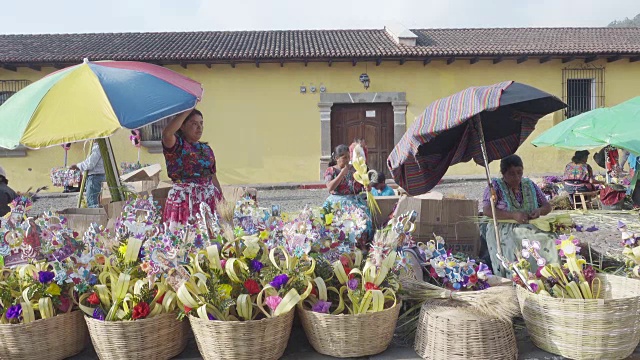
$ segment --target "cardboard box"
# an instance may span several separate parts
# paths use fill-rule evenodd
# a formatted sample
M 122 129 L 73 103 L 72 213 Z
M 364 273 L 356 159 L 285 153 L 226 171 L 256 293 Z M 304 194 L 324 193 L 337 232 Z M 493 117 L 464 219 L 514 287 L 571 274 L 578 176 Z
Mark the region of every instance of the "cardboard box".
M 59 212 L 59 214 L 66 218 L 69 227 L 80 234 L 82 234 L 89 228 L 90 224 L 95 223 L 103 226 L 107 226 L 108 218 L 105 208 L 68 208 L 70 209 L 65 209 Z
M 400 198 L 400 196 L 382 196 L 378 197 L 375 197 L 376 202 L 381 211 L 379 214 L 376 214 L 375 225 L 378 228 L 383 226 L 388 220 Z
M 478 226 L 471 218 L 478 216 L 478 200 L 468 200 L 441 198 L 441 194 L 433 193 L 418 197 L 403 196 L 399 201 L 395 214 L 401 214 L 415 209 L 418 215 L 414 237 L 417 241 L 427 241 L 434 238 L 434 234 L 443 237 L 448 248 L 455 252 L 463 252 L 473 256 L 478 256 L 480 249 L 480 235 Z
M 142 181 L 149 181 L 155 183 L 154 188 L 159 183 L 159 179 L 160 173 L 162 169 L 160 164 L 154 164 L 149 166 L 148 166 L 126 174 L 120 177 L 121 181 L 128 183 Z
M 128 190 L 137 194 L 147 195 L 151 194 L 151 191 L 157 188 L 160 181 L 160 173 L 162 169 L 159 164 L 154 164 L 149 166 L 142 168 L 124 175 L 120 176 L 121 185 Z M 100 204 L 105 207 L 111 202 L 111 196 L 108 185 L 105 181 L 102 185 L 102 191 L 100 200 Z

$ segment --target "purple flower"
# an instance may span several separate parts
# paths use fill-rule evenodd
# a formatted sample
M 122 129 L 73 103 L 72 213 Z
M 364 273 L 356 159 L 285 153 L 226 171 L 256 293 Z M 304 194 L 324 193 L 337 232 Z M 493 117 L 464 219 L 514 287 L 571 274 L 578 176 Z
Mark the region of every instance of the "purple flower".
M 11 306 L 7 309 L 6 315 L 6 319 L 18 319 L 22 314 L 22 308 L 20 304 L 15 305 Z
M 537 293 L 538 292 L 538 288 L 539 288 L 537 284 L 535 283 L 529 283 L 529 285 L 531 289 L 534 293 Z
M 39 270 L 38 275 L 39 282 L 45 284 L 50 282 L 54 279 L 55 275 L 53 272 L 45 271 L 40 271 Z
M 105 320 L 105 314 L 103 310 L 99 307 L 95 309 L 93 313 L 93 318 L 98 320 L 103 321 Z
M 350 290 L 352 290 L 352 291 L 357 289 L 359 283 L 358 279 L 353 278 L 353 279 L 348 280 L 347 285 Z
M 91 274 L 88 280 L 88 284 L 92 286 L 96 284 L 98 280 L 98 278 L 95 274 Z
M 332 303 L 320 300 L 317 303 L 312 306 L 312 311 L 320 313 L 329 313 L 329 310 Z
M 595 225 L 595 224 L 590 227 L 586 229 L 584 230 L 588 232 L 593 232 L 599 230 Z
M 277 275 L 270 283 L 271 286 L 279 290 L 280 288 L 288 282 L 289 278 L 286 274 L 280 274 L 282 275 Z
M 254 259 L 250 261 L 249 266 L 251 272 L 260 272 L 260 271 L 264 266 L 264 264 L 257 260 Z
M 576 225 L 575 227 L 576 231 L 581 232 L 583 231 L 583 226 L 581 225 Z
M 208 319 L 211 320 L 217 320 L 212 314 L 208 313 L 207 312 Z
M 618 221 L 617 228 L 620 229 L 626 227 L 626 224 L 623 222 L 619 220 Z

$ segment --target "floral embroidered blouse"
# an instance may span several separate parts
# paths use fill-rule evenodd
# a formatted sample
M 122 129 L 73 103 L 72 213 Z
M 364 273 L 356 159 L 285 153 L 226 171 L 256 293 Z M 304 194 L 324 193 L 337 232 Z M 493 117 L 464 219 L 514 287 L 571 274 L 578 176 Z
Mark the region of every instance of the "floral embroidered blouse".
M 520 185 L 520 190 L 515 195 L 510 191 L 502 179 L 492 179 L 492 185 L 496 192 L 496 209 L 506 211 L 532 211 L 547 204 L 548 202 L 544 194 L 537 185 L 527 178 L 522 178 Z M 489 187 L 484 190 L 483 202 L 483 206 L 490 206 L 490 201 L 491 193 Z
M 566 165 L 564 173 L 563 180 L 568 181 L 574 181 L 589 182 L 592 177 L 592 168 L 587 164 L 576 164 L 572 162 Z
M 363 191 L 364 189 L 363 185 L 359 183 L 355 180 L 353 176 L 355 171 L 351 166 L 346 175 L 334 190 L 329 193 L 335 195 L 356 195 Z M 324 175 L 325 182 L 328 183 L 334 179 L 338 176 L 341 170 L 337 168 L 332 166 L 327 168 Z
M 201 180 L 216 174 L 216 163 L 214 154 L 210 146 L 202 142 L 192 143 L 186 141 L 176 134 L 176 142 L 172 148 L 167 148 L 163 146 L 163 152 L 165 159 L 169 178 L 174 182 L 188 182 Z

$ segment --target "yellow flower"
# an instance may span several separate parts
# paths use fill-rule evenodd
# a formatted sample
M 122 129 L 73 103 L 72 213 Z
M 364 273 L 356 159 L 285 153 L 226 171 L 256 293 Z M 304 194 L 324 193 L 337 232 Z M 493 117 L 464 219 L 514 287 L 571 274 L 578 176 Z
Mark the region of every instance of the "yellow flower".
M 269 231 L 265 230 L 264 230 L 260 232 L 259 237 L 260 239 L 264 240 L 268 239 L 269 235 Z
M 283 222 L 287 222 L 289 221 L 289 217 L 288 213 L 282 213 L 281 216 L 281 218 Z
M 325 215 L 325 219 L 326 225 L 331 225 L 334 217 L 334 215 L 330 213 Z
M 229 299 L 231 296 L 232 286 L 228 284 L 223 284 L 218 286 L 218 291 L 222 300 Z
M 54 296 L 58 296 L 61 294 L 61 290 L 59 286 L 55 283 L 51 283 L 45 292 L 50 295 Z
M 118 251 L 121 253 L 119 254 L 125 255 L 125 254 L 127 250 L 127 245 L 125 244 L 126 245 L 121 245 L 118 249 Z

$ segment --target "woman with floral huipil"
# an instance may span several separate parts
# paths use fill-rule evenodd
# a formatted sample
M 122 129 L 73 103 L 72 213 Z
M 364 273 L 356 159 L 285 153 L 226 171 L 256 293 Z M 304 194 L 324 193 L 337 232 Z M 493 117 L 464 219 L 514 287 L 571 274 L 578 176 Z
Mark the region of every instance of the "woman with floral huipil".
M 216 162 L 214 154 L 210 146 L 206 143 L 200 141 L 203 131 L 203 117 L 200 111 L 195 109 L 177 115 L 163 130 L 162 136 L 163 152 L 166 162 L 168 176 L 173 182 L 173 186 L 168 195 L 162 219 L 172 227 L 176 224 L 184 224 L 195 221 L 199 209 L 200 203 L 205 202 L 210 206 L 211 210 L 215 212 L 216 204 L 223 196 L 220 184 L 216 175 Z

